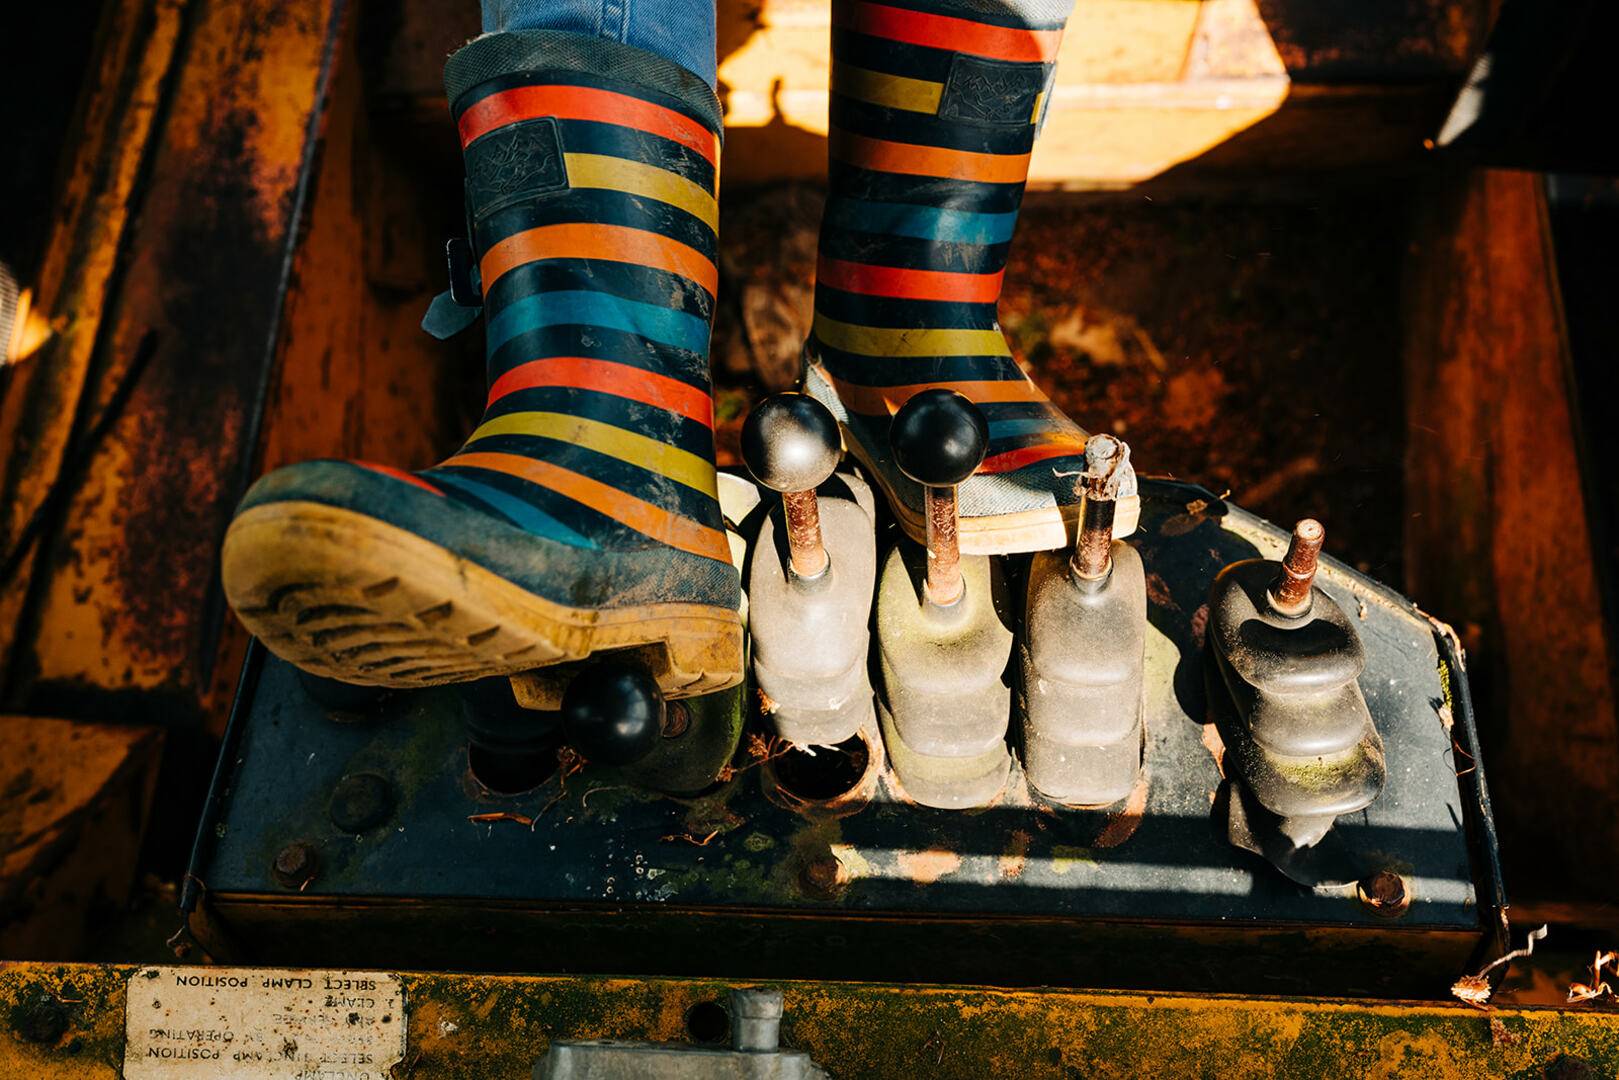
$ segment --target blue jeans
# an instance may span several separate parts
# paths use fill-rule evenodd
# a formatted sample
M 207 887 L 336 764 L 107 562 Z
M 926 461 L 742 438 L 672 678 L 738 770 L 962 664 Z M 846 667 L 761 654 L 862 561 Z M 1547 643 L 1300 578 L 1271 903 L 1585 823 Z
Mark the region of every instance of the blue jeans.
M 481 0 L 484 33 L 514 30 L 552 30 L 604 38 L 644 49 L 659 55 L 704 78 L 712 87 L 717 81 L 715 0 Z

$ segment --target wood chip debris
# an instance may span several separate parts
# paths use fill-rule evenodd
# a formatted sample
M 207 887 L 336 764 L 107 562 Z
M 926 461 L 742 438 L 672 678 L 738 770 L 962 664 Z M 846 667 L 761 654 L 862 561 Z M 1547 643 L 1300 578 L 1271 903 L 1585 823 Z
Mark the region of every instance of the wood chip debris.
M 510 811 L 499 811 L 468 815 L 468 823 L 481 824 L 500 822 L 511 822 L 533 828 L 535 819 L 526 815 Z
M 1612 986 L 1602 978 L 1604 969 L 1608 969 L 1615 977 L 1619 977 L 1619 952 L 1609 951 L 1597 951 L 1591 968 L 1590 983 L 1575 982 L 1570 985 L 1567 996 L 1567 1002 L 1571 1004 L 1591 1001 L 1606 995 L 1617 996 Z
M 1464 1002 L 1477 1008 L 1489 1010 L 1488 1002 L 1493 990 L 1488 977 L 1493 970 L 1514 960 L 1532 955 L 1536 942 L 1543 940 L 1549 932 L 1549 926 L 1543 925 L 1529 932 L 1523 948 L 1510 951 L 1481 968 L 1476 974 L 1460 976 L 1451 987 L 1452 995 Z

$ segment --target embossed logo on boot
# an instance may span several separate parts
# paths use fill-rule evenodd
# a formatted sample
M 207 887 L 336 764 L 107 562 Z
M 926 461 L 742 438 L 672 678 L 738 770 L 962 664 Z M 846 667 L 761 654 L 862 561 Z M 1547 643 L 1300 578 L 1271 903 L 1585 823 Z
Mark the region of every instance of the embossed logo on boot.
M 504 127 L 473 142 L 465 153 L 467 202 L 474 218 L 478 219 L 514 203 L 565 189 L 568 184 L 558 125 L 554 118 L 546 117 Z
M 1045 84 L 1047 70 L 1044 64 L 990 60 L 958 54 L 952 63 L 938 113 L 942 117 L 983 123 L 1006 124 L 1032 124 L 1034 106 Z

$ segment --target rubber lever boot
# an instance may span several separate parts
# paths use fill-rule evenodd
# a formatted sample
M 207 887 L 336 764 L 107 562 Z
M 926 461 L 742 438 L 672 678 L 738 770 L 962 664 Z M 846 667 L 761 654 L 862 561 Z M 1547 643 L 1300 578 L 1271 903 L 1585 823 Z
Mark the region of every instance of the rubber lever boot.
M 1038 552 L 1029 570 L 1025 626 L 1020 645 L 1023 765 L 1030 785 L 1048 799 L 1072 805 L 1108 805 L 1128 796 L 1140 773 L 1143 745 L 1143 677 L 1147 619 L 1145 576 L 1141 556 L 1125 542 L 1111 539 L 1117 476 L 1129 460 L 1126 444 L 1105 434 L 1091 437 L 1080 486 L 1084 493 L 1080 535 L 1074 551 Z
M 715 195 L 720 143 L 719 103 L 704 80 L 648 52 L 592 37 L 528 30 L 481 37 L 449 58 L 445 83 L 464 149 L 470 245 L 485 321 L 490 391 L 483 421 L 459 453 L 415 475 L 363 462 L 318 461 L 281 469 L 259 481 L 243 501 L 222 550 L 224 590 L 244 622 L 276 654 L 311 672 L 356 683 L 409 687 L 520 672 L 609 650 L 634 649 L 667 697 L 690 696 L 737 684 L 744 674 L 739 585 L 717 499 L 707 346 L 717 280 Z
M 920 543 L 925 536 L 923 493 L 905 475 L 888 440 L 889 416 L 913 395 L 932 386 L 955 389 L 983 410 L 990 434 L 984 462 L 959 489 L 959 547 L 965 553 L 1002 554 L 1066 547 L 1078 526 L 1079 500 L 1069 479 L 1082 468 L 1086 435 L 1037 389 L 1012 356 L 996 317 L 1002 279 L 1069 1 L 1023 0 L 1016 4 L 932 0 L 900 7 L 859 0 L 834 0 L 829 146 L 829 195 L 820 236 L 813 328 L 805 349 L 805 389 L 828 405 L 847 428 L 849 450 L 866 465 L 905 531 Z M 1139 511 L 1135 476 L 1121 476 L 1114 536 L 1133 532 Z
M 1011 699 L 1003 679 L 1014 636 L 1003 620 L 1004 590 L 998 566 L 986 556 L 961 556 L 956 544 L 955 485 L 971 474 L 983 456 L 988 437 L 982 416 L 967 399 L 949 390 L 935 389 L 916 395 L 894 416 L 892 441 L 906 474 L 925 488 L 929 527 L 925 549 L 903 540 L 888 554 L 879 583 L 876 617 L 882 683 L 880 718 L 888 755 L 905 795 L 925 805 L 949 809 L 988 805 L 1000 794 L 1009 773 L 1010 756 L 1005 743 Z
M 1386 770 L 1382 744 L 1357 681 L 1366 663 L 1355 626 L 1337 602 L 1313 582 L 1325 530 L 1310 518 L 1297 525 L 1284 561 L 1248 560 L 1225 566 L 1211 587 L 1207 633 L 1210 661 L 1205 667 L 1211 709 L 1227 749 L 1227 773 L 1232 781 L 1229 827 L 1233 843 L 1266 856 L 1296 880 L 1323 883 L 1315 871 L 1300 863 L 1303 853 L 1321 843 L 1339 816 L 1362 810 L 1374 801 L 1384 786 Z M 1342 876 L 1355 881 L 1356 870 L 1348 868 Z
M 747 582 L 753 669 L 766 716 L 781 737 L 797 745 L 837 745 L 875 720 L 867 658 L 876 561 L 874 523 L 855 499 L 819 498 L 816 490 L 831 476 L 841 456 L 838 425 L 825 406 L 804 394 L 782 393 L 756 404 L 743 425 L 741 443 L 743 460 L 759 484 L 781 494 L 781 504 L 763 522 L 755 544 Z M 845 476 L 845 484 L 862 484 L 855 476 Z

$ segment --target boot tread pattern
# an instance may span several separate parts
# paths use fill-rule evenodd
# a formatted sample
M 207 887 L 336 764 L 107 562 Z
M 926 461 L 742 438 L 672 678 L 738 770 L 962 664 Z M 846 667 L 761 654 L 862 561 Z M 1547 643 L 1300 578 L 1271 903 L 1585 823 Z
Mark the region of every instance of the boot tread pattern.
M 233 522 L 226 569 L 240 591 L 238 611 L 247 627 L 280 656 L 313 673 L 356 684 L 419 687 L 483 676 L 516 674 L 547 663 L 581 660 L 597 651 L 652 648 L 661 654 L 653 668 L 668 692 L 678 697 L 721 689 L 738 681 L 742 664 L 741 620 L 735 611 L 693 604 L 659 604 L 619 610 L 572 609 L 546 601 L 414 534 L 352 511 L 310 503 L 279 502 L 253 508 Z M 285 582 L 289 569 L 301 577 L 292 588 Z

